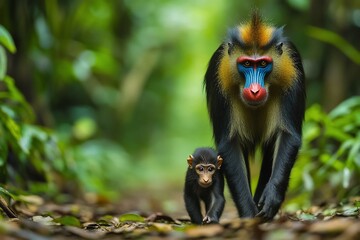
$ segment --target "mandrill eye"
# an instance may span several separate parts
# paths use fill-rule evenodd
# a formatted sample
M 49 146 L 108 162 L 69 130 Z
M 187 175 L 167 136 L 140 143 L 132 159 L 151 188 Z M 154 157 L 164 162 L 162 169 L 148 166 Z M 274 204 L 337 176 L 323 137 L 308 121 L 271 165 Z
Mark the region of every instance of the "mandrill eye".
M 260 62 L 261 67 L 265 67 L 267 64 L 267 62 L 263 60 Z
M 250 65 L 250 61 L 246 61 L 242 64 L 246 67 L 249 67 Z

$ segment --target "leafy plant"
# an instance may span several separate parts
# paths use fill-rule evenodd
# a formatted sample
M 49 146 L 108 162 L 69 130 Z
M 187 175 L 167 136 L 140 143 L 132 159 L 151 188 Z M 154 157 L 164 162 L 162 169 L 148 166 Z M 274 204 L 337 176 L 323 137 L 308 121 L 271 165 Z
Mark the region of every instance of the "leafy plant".
M 356 96 L 349 99 L 340 104 L 328 114 L 323 111 L 320 106 L 316 104 L 307 109 L 305 122 L 303 132 L 303 146 L 299 158 L 292 176 L 292 182 L 291 189 L 297 193 L 302 192 L 304 197 L 308 202 L 311 198 L 317 202 L 334 199 L 341 199 L 355 195 L 360 194 L 360 188 L 357 180 L 360 176 L 360 97 Z
M 62 160 L 62 153 L 59 147 L 56 136 L 49 130 L 34 124 L 35 116 L 31 107 L 22 94 L 17 88 L 14 80 L 10 76 L 6 75 L 7 61 L 5 50 L 6 49 L 13 53 L 17 50 L 11 36 L 5 28 L 0 25 L 0 137 L 0 180 L 3 184 L 8 183 L 10 179 L 18 185 L 29 187 L 29 180 L 41 182 L 50 182 L 52 175 L 49 173 L 56 169 L 61 171 L 65 166 Z

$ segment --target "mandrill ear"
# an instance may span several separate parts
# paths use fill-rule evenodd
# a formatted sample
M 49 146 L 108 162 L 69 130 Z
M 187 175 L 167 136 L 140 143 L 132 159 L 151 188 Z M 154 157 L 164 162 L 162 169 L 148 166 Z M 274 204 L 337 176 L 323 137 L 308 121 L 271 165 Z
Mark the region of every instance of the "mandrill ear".
M 189 155 L 188 159 L 187 157 L 187 162 L 188 164 L 190 169 L 192 169 L 192 163 L 194 159 L 193 155 Z
M 223 161 L 223 160 L 219 154 L 217 157 L 217 169 L 220 169 L 222 165 Z

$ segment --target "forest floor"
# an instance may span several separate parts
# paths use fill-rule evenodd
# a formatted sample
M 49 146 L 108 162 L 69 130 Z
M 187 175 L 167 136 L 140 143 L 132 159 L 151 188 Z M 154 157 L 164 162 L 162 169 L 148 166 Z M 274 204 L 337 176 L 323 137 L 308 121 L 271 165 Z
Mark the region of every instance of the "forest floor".
M 220 223 L 216 224 L 197 226 L 191 225 L 183 207 L 177 208 L 169 214 L 158 212 L 158 204 L 156 197 L 151 197 L 151 193 L 132 194 L 125 196 L 116 204 L 103 201 L 96 201 L 92 203 L 82 201 L 74 203 L 56 204 L 37 196 L 23 196 L 17 201 L 5 206 L 3 198 L 2 210 L 5 214 L 4 207 L 8 207 L 7 211 L 13 211 L 14 217 L 4 217 L 0 222 L 0 239 L 10 240 L 15 239 L 33 239 L 37 240 L 58 239 L 117 239 L 121 238 L 134 239 L 195 239 L 204 238 L 227 239 L 268 239 L 272 240 L 291 239 L 337 239 L 341 240 L 360 239 L 360 229 L 359 198 L 351 199 L 345 204 L 320 206 L 315 206 L 305 211 L 300 210 L 293 213 L 281 212 L 270 222 L 262 223 L 257 219 L 239 219 L 236 215 L 236 210 L 229 199 Z M 177 204 L 183 205 L 181 193 L 176 193 L 172 198 L 177 199 L 168 209 Z M 146 210 L 137 211 L 137 208 Z M 7 216 L 13 214 L 8 212 Z

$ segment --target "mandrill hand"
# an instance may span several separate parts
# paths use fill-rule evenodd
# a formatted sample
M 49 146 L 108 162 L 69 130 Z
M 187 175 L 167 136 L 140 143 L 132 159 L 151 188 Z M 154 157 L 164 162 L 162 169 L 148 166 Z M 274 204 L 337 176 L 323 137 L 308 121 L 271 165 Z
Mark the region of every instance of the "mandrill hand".
M 260 211 L 259 212 L 256 216 L 261 218 L 266 221 L 273 219 L 273 218 L 277 213 L 284 199 L 282 195 L 278 190 L 276 186 L 270 181 L 266 186 L 262 195 L 259 201 L 258 207 Z
M 206 224 L 217 223 L 220 221 L 215 217 L 211 217 L 207 215 L 206 215 L 203 220 L 203 224 Z

